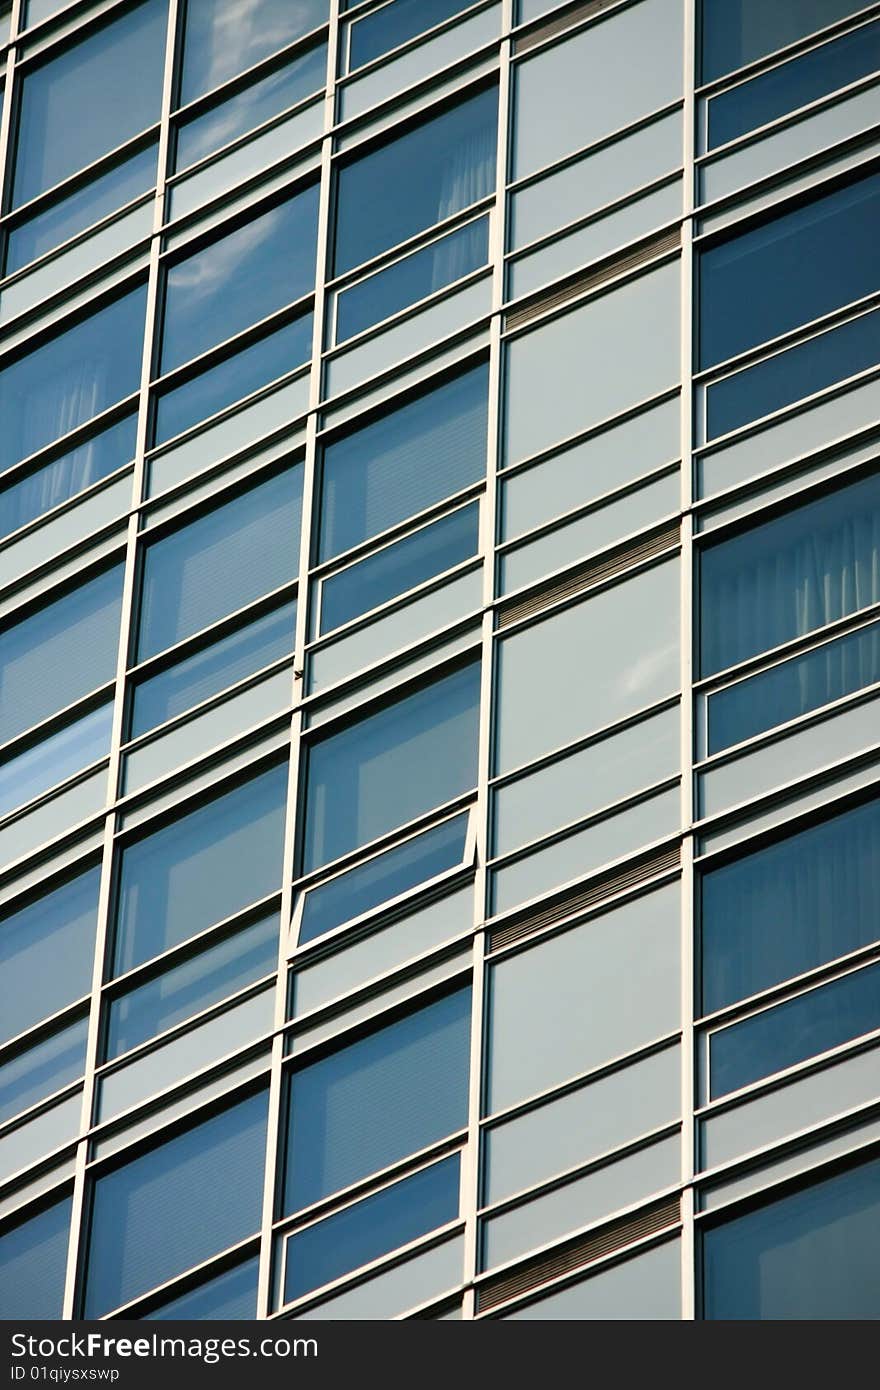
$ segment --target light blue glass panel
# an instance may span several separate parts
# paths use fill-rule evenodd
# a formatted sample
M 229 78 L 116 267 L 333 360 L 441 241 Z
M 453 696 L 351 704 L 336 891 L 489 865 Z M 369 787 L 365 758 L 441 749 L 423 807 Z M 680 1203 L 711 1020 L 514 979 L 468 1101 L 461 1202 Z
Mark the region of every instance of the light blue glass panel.
M 182 106 L 329 20 L 329 0 L 252 0 L 244 5 L 241 0 L 188 0 L 183 43 L 183 64 L 180 98 Z
M 267 1097 L 264 1091 L 159 1144 L 95 1180 L 89 1240 L 84 1316 L 91 1319 L 110 1311 L 252 1234 L 259 1227 L 267 1114 Z
M 46 1037 L 0 1066 L 0 1125 L 4 1122 L 80 1077 L 84 1073 L 88 1018 L 84 1017 Z
M 260 214 L 170 267 L 166 279 L 161 364 L 163 373 L 196 356 L 306 294 L 314 288 L 318 198 L 318 185 L 313 185 L 300 194 Z
M 167 11 L 167 0 L 146 0 L 28 71 L 23 81 L 13 195 L 15 205 L 24 203 L 149 127 L 159 119 L 164 66 Z
M 211 1278 L 158 1308 L 140 1315 L 140 1320 L 249 1321 L 256 1319 L 257 1285 L 259 1261 L 255 1258 Z
M 138 389 L 141 375 L 146 287 L 141 285 L 4 367 L 0 374 L 0 416 L 5 424 L 0 438 L 0 472 L 82 424 Z
M 313 744 L 309 751 L 303 872 L 308 872 L 469 790 L 476 783 L 480 672 L 479 662 L 473 663 Z M 418 779 L 411 776 L 414 767 L 419 769 Z
M 0 538 L 11 533 L 71 498 L 134 458 L 137 418 L 134 414 L 110 426 L 49 463 L 14 482 L 0 494 Z
M 297 577 L 301 507 L 302 467 L 285 470 L 214 508 L 145 549 L 138 657 L 142 660 L 177 642 Z
M 287 767 L 282 763 L 126 846 L 121 857 L 115 948 L 115 973 L 121 973 L 230 916 L 280 887 L 284 813 L 287 784 Z
M 456 1154 L 350 1207 L 291 1236 L 287 1241 L 284 1301 L 289 1302 L 456 1219 L 459 1207 L 460 1157 Z
M 334 275 L 344 272 L 489 195 L 495 185 L 497 93 L 493 87 L 428 120 L 342 166 L 338 176 Z M 407 198 L 376 198 L 377 187 L 407 188 Z
M 289 1132 L 285 1176 L 284 1212 L 293 1212 L 461 1129 L 467 1122 L 471 990 L 465 987 L 293 1074 L 289 1095 Z
M 303 910 L 299 943 L 304 944 L 451 868 L 463 862 L 468 816 L 464 815 L 447 821 L 308 892 Z
M 595 1273 L 591 1277 L 569 1285 L 503 1316 L 503 1320 L 552 1321 L 645 1321 L 681 1319 L 681 1250 L 677 1241 L 666 1241 L 662 1245 Z
M 34 1216 L 27 1217 L 19 1224 L 0 1233 L 0 1319 L 13 1321 L 61 1319 L 67 1259 L 71 1204 L 71 1199 L 67 1197 Z
M 327 559 L 388 528 L 485 476 L 488 414 L 488 368 L 482 364 L 389 411 L 372 422 L 331 443 L 324 449 L 320 549 L 320 559 Z M 424 458 L 431 458 L 431 469 L 424 468 Z
M 177 133 L 175 166 L 179 171 L 204 158 L 296 104 L 325 85 L 327 58 L 326 44 L 319 44 L 268 74 L 259 78 L 209 110 L 181 123 Z
M 474 0 L 392 0 L 391 4 L 386 5 L 354 22 L 350 30 L 349 71 L 353 71 L 442 22 L 469 6 Z
M 91 988 L 94 936 L 96 928 L 100 869 L 95 866 L 0 920 L 0 1041 L 4 1041 L 87 994 Z M 40 990 L 33 989 L 34 979 L 39 979 Z
M 336 342 L 340 343 L 486 264 L 488 257 L 488 218 L 481 218 L 382 270 L 340 293 L 337 301 Z
M 764 0 L 703 0 L 701 33 L 702 37 L 702 82 L 706 83 L 789 44 L 806 35 L 864 8 L 863 0 L 778 0 L 771 4 Z
M 123 571 L 119 565 L 91 579 L 0 633 L 0 743 L 7 740 L 113 678 L 116 670 Z
M 109 753 L 113 702 L 103 705 L 18 755 L 0 764 L 0 816 L 36 797 Z
M 135 738 L 278 659 L 293 651 L 297 604 L 290 602 L 268 612 L 180 660 L 158 674 L 134 686 L 130 737 Z

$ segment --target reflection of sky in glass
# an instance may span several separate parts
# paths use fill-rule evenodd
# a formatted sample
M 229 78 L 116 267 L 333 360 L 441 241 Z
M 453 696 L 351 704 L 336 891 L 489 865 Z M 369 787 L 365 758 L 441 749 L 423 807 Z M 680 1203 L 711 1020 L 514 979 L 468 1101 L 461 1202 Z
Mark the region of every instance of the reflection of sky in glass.
M 24 804 L 109 752 L 112 703 L 107 703 L 0 766 L 0 815 Z
M 328 20 L 329 0 L 190 0 L 187 10 L 181 97 L 182 105 L 247 68 Z

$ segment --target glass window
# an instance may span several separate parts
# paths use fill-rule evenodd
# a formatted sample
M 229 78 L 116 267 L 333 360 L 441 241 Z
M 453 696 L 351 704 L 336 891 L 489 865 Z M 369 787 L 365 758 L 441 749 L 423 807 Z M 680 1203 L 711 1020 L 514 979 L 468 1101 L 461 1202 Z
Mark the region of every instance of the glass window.
M 880 473 L 788 511 L 704 550 L 700 560 L 700 642 L 702 675 L 721 670 L 880 601 Z
M 876 1320 L 880 1314 L 878 1283 L 880 1260 L 880 1158 L 875 1157 L 859 1166 L 809 1184 L 706 1231 L 703 1240 L 703 1317 L 707 1319 L 760 1320 Z
M 252 1234 L 260 1225 L 267 1116 L 267 1095 L 263 1091 L 147 1150 L 94 1180 L 84 1308 L 86 1319 L 101 1316 Z
M 166 372 L 253 324 L 314 289 L 317 224 L 318 188 L 315 184 L 298 195 L 262 213 L 170 267 L 167 273 L 162 346 L 162 370 Z
M 227 500 L 145 548 L 138 654 L 140 661 L 176 643 L 295 578 L 298 569 L 302 468 L 288 469 Z
M 707 249 L 700 257 L 699 272 L 700 365 L 707 368 L 876 290 L 880 284 L 880 244 L 875 233 L 880 210 L 880 173 L 874 173 L 764 221 Z M 824 267 L 821 276 L 814 273 L 816 265 Z
M 707 1014 L 873 942 L 880 934 L 876 908 L 876 888 L 880 878 L 880 801 L 874 801 L 790 836 L 731 863 L 705 873 L 702 882 L 702 1011 Z
M 459 1207 L 460 1157 L 455 1154 L 293 1235 L 287 1240 L 284 1302 L 290 1302 L 456 1219 Z
M 596 1321 L 619 1320 L 634 1321 L 681 1320 L 681 1252 L 678 1241 L 667 1241 L 641 1254 L 603 1269 L 588 1278 L 566 1286 L 541 1299 L 519 1307 L 503 1316 L 505 1320 Z
M 165 669 L 135 685 L 133 690 L 130 737 L 135 738 L 225 689 L 231 685 L 293 651 L 296 615 L 296 602 L 289 602 L 258 616 L 220 638 L 184 657 Z
M 124 847 L 121 857 L 117 908 L 114 974 L 122 973 L 226 918 L 280 887 L 284 816 L 287 787 L 287 766 L 283 763 L 229 790 Z
M 480 672 L 479 662 L 474 662 L 314 743 L 308 751 L 304 873 L 325 864 L 469 790 L 476 783 Z M 412 777 L 412 768 L 419 767 L 418 779 Z
M 0 1320 L 53 1320 L 61 1318 L 67 1261 L 71 1205 L 71 1198 L 67 1197 L 35 1215 L 29 1215 L 17 1225 L 0 1232 Z
M 768 5 L 767 0 L 702 0 L 702 81 L 706 83 L 789 44 L 810 33 L 864 8 L 863 0 L 776 0 Z
M 123 571 L 120 565 L 87 581 L 0 632 L 0 743 L 5 741 L 75 701 L 114 677 L 117 663 Z
M 0 472 L 78 427 L 139 389 L 142 363 L 146 286 L 140 286 L 115 301 L 89 313 L 76 324 L 0 368 L 0 414 L 5 424 L 0 439 Z
M 137 417 L 132 415 L 108 427 L 39 468 L 20 477 L 0 493 L 0 539 L 63 503 L 133 459 L 135 450 Z
M 23 752 L 0 763 L 0 816 L 28 802 L 101 758 L 109 755 L 113 702 L 103 704 L 76 721 L 69 723 Z
M 84 1072 L 88 1019 L 84 1017 L 49 1034 L 0 1065 L 0 1124 L 82 1076 Z
M 471 992 L 469 987 L 458 990 L 292 1074 L 289 1093 L 289 1129 L 285 1178 L 284 1211 L 294 1212 L 463 1128 L 467 1121 Z
M 149 127 L 159 120 L 165 57 L 167 0 L 146 0 L 28 71 L 23 79 L 13 193 L 15 205 L 25 203 Z
M 248 1321 L 256 1319 L 257 1285 L 259 1261 L 255 1258 L 211 1278 L 153 1310 L 139 1315 L 140 1320 L 186 1320 Z
M 425 32 L 469 6 L 474 0 L 394 0 L 354 21 L 349 30 L 348 69 L 352 71 L 374 60 L 392 49 Z
M 497 93 L 493 87 L 389 140 L 341 167 L 338 177 L 334 274 L 338 275 L 480 200 L 491 192 L 495 185 Z M 407 198 L 376 198 L 376 188 L 407 188 Z
M 406 519 L 485 476 L 488 414 L 488 368 L 482 364 L 394 408 L 367 425 L 329 444 L 323 451 L 320 559 L 328 559 Z M 430 469 L 423 465 L 430 458 Z
M 299 944 L 304 944 L 454 867 L 463 862 L 468 820 L 467 814 L 450 819 L 307 892 L 299 935 Z
M 54 888 L 0 920 L 0 1042 L 16 1035 L 87 994 L 91 988 L 100 873 L 97 866 Z M 39 991 L 33 988 L 34 980 L 39 979 Z
M 187 0 L 183 46 L 183 65 L 180 99 L 182 105 L 189 102 L 327 21 L 330 0 L 251 0 L 246 5 L 240 0 Z

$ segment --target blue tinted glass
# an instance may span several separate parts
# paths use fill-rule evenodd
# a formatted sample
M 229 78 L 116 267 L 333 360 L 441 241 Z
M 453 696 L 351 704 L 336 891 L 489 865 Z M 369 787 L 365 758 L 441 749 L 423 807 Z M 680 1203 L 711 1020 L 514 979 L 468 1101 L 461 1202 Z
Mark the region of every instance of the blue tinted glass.
M 389 4 L 355 22 L 350 29 L 349 71 L 367 63 L 457 13 L 471 4 L 474 0 L 393 0 Z
M 288 1241 L 284 1300 L 289 1302 L 406 1244 L 455 1219 L 459 1208 L 460 1155 L 456 1154 L 290 1237 Z
M 251 779 L 124 848 L 121 858 L 115 949 L 115 973 L 119 974 L 181 942 L 264 897 L 280 886 L 284 815 L 288 771 L 285 763 Z
M 0 537 L 7 535 L 69 499 L 134 458 L 137 418 L 135 414 L 117 422 L 61 456 L 17 481 L 0 493 Z
M 265 614 L 140 683 L 134 687 L 130 737 L 134 738 L 221 691 L 293 650 L 297 604 L 291 602 Z
M 707 438 L 713 438 L 820 390 L 876 364 L 880 357 L 880 311 L 874 311 L 830 330 L 710 386 L 707 391 Z
M 12 758 L 0 763 L 0 815 L 22 805 L 86 767 L 109 754 L 113 703 L 107 703 Z
M 419 125 L 344 166 L 338 176 L 335 257 L 335 274 L 344 272 L 489 195 L 495 184 L 497 92 L 492 88 Z M 407 198 L 376 197 L 377 188 L 406 188 Z
M 880 67 L 880 24 L 875 23 L 858 29 L 752 79 L 711 100 L 709 104 L 709 148 L 713 148 L 780 117 L 855 81 Z
M 95 1318 L 132 1299 L 254 1233 L 260 1224 L 267 1114 L 267 1094 L 258 1094 L 153 1148 L 95 1180 L 90 1232 L 84 1317 Z
M 787 512 L 703 552 L 700 569 L 701 643 L 702 674 L 707 675 L 815 629 L 880 600 L 880 478 L 878 474 Z
M 23 81 L 14 185 L 14 205 L 26 202 L 146 129 L 159 119 L 165 59 L 167 0 L 147 0 L 29 71 Z
M 863 8 L 862 0 L 797 0 L 737 0 L 702 0 L 702 79 L 704 83 L 768 54 Z
M 286 1158 L 285 1212 L 294 1212 L 461 1129 L 467 1122 L 467 1106 L 471 991 L 466 987 L 293 1074 L 289 1095 L 290 1130 Z
M 304 906 L 298 944 L 304 944 L 412 888 L 463 862 L 468 819 L 467 814 L 451 819 L 308 892 Z
M 274 71 L 250 84 L 208 111 L 181 124 L 177 137 L 176 168 L 182 169 L 209 155 L 294 105 L 309 95 L 324 88 L 326 77 L 326 44 L 320 44 Z
M 243 928 L 202 952 L 112 1001 L 109 1012 L 105 1061 L 114 1058 L 275 970 L 278 956 L 278 917 L 271 914 Z
M 302 473 L 301 467 L 285 470 L 206 513 L 145 549 L 138 659 L 142 659 L 159 652 L 297 577 Z
M 714 753 L 874 683 L 880 681 L 880 626 L 874 625 L 835 640 L 718 692 L 708 698 L 709 754 Z
M 880 173 L 876 173 L 766 221 L 751 230 L 711 247 L 700 258 L 700 365 L 706 368 L 880 288 L 880 239 L 876 234 L 880 208 Z M 823 267 L 822 275 L 814 274 L 817 264 Z
M 14 1036 L 87 994 L 91 988 L 100 870 L 94 867 L 7 916 L 0 923 L 0 1042 Z M 40 979 L 39 991 L 33 988 L 34 979 Z
M 476 785 L 476 773 L 480 664 L 473 663 L 315 743 L 309 751 L 307 789 L 304 873 L 329 862 L 461 794 Z
M 328 20 L 330 0 L 250 0 L 244 4 L 239 0 L 187 0 L 184 37 L 183 66 L 180 100 L 183 105 L 265 58 Z
M 53 1320 L 61 1318 L 68 1251 L 71 1199 L 67 1197 L 41 1213 L 0 1234 L 0 1320 Z
M 156 403 L 154 444 L 160 444 L 289 372 L 309 359 L 312 345 L 312 315 L 308 314 L 278 329 L 175 388 L 159 396 Z
M 711 1097 L 715 1099 L 876 1029 L 880 1026 L 880 966 L 874 965 L 824 985 L 712 1035 L 710 1042 Z
M 0 439 L 0 472 L 78 427 L 139 388 L 141 374 L 146 288 L 141 286 L 119 299 L 92 313 L 73 326 L 5 367 L 0 374 L 0 418 L 4 419 Z
M 152 189 L 156 182 L 157 148 L 154 143 L 75 191 L 10 230 L 7 244 L 6 261 L 6 274 L 10 274 Z
M 259 1260 L 252 1259 L 211 1279 L 156 1309 L 139 1315 L 141 1320 L 254 1320 L 256 1316 L 257 1284 Z
M 321 588 L 321 631 L 327 632 L 475 555 L 478 544 L 478 506 L 474 504 L 441 519 L 324 581 Z
M 314 289 L 318 194 L 317 184 L 295 197 L 261 214 L 171 267 L 167 275 L 162 351 L 162 370 L 166 372 L 253 324 Z
M 414 303 L 484 265 L 488 258 L 488 219 L 481 219 L 456 231 L 340 293 L 337 304 L 336 342 L 341 342 Z
M 705 1232 L 703 1243 L 704 1279 L 704 1318 L 728 1320 L 876 1320 L 880 1314 L 880 1157 L 796 1191 Z
M 0 743 L 74 702 L 114 677 L 116 671 L 123 571 L 121 565 L 95 577 L 0 633 Z
M 85 1068 L 85 1056 L 88 1022 L 87 1016 L 44 1038 L 0 1067 L 0 1124 L 82 1076 Z
M 324 450 L 320 550 L 321 560 L 334 556 L 404 520 L 485 476 L 488 409 L 488 368 L 483 364 L 388 412 L 371 423 L 337 440 Z
M 877 885 L 880 880 L 880 801 L 875 801 L 798 833 L 705 875 L 702 884 L 703 1009 L 706 1014 L 873 942 L 878 936 Z

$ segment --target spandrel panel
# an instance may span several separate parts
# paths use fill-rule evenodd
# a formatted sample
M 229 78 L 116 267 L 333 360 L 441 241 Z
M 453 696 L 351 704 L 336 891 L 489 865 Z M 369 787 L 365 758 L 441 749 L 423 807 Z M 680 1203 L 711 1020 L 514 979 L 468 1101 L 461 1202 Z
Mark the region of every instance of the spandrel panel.
M 681 1316 L 681 1251 L 678 1241 L 668 1241 L 655 1248 L 598 1272 L 588 1278 L 506 1314 L 506 1320 L 602 1320 L 679 1320 Z

